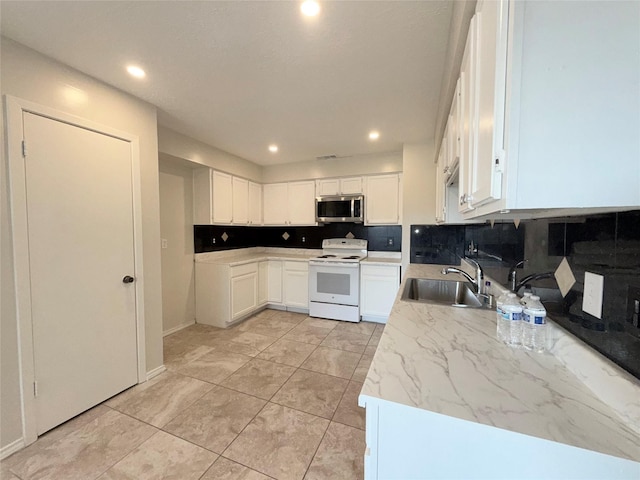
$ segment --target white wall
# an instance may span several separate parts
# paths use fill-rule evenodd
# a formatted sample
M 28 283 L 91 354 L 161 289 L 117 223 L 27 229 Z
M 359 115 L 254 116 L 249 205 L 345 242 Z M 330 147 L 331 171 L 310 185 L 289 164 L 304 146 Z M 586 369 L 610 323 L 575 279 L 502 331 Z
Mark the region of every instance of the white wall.
M 162 248 L 162 279 L 163 333 L 170 333 L 185 325 L 194 323 L 195 315 L 194 255 L 193 223 L 193 201 L 192 168 L 160 154 L 160 218 L 161 238 L 167 242 L 167 248 Z
M 436 184 L 436 166 L 433 161 L 435 149 L 434 143 L 430 142 L 426 144 L 405 144 L 403 150 L 403 198 L 402 253 L 402 269 L 405 270 L 410 261 L 410 224 L 435 224 L 436 198 L 435 194 Z
M 158 180 L 157 131 L 156 109 L 151 105 L 119 91 L 8 39 L 1 38 L 0 81 L 2 94 L 8 94 L 102 124 L 138 136 L 140 141 L 141 182 L 144 277 L 146 368 L 150 371 L 162 365 L 162 322 L 160 236 Z M 2 266 L 0 339 L 2 354 L 2 376 L 0 386 L 2 407 L 0 413 L 2 433 L 0 447 L 4 447 L 21 438 L 20 412 L 17 386 L 19 372 L 16 331 L 16 308 L 13 302 L 14 291 L 10 221 L 8 214 L 6 181 L 7 169 L 5 132 L 2 128 L 2 203 L 0 224 L 2 232 L 1 254 Z
M 186 136 L 162 126 L 158 126 L 158 149 L 168 160 L 171 156 L 181 160 L 186 160 L 197 165 L 207 166 L 217 170 L 260 183 L 262 182 L 262 167 L 256 164 L 194 139 Z
M 263 167 L 263 183 L 271 183 L 289 181 L 314 179 L 358 175 L 401 172 L 403 168 L 402 159 L 402 152 L 388 152 L 390 153 L 353 156 L 352 157 L 283 164 Z

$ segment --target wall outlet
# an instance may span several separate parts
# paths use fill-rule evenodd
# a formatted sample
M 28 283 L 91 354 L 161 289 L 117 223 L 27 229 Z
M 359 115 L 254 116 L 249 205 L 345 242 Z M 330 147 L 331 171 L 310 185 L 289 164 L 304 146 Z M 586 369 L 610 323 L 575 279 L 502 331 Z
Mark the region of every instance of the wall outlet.
M 602 317 L 603 292 L 604 288 L 604 277 L 601 275 L 585 272 L 584 288 L 583 297 L 582 310 L 587 313 L 599 319 L 603 318 Z
M 161 239 L 161 248 L 163 249 L 167 249 L 168 247 L 168 240 L 166 239 Z
M 212 244 L 216 244 L 216 238 L 214 237 L 212 237 Z
M 394 245 L 394 241 L 393 237 L 388 237 L 387 240 L 387 246 L 392 246 Z

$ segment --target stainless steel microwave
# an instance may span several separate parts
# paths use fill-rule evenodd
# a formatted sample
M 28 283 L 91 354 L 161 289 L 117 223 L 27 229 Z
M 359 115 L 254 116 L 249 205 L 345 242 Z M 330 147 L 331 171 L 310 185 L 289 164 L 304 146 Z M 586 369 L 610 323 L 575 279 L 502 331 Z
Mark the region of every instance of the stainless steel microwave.
M 351 222 L 360 223 L 364 222 L 364 197 L 361 195 L 348 195 L 344 196 L 328 196 L 316 197 L 316 221 L 320 223 Z

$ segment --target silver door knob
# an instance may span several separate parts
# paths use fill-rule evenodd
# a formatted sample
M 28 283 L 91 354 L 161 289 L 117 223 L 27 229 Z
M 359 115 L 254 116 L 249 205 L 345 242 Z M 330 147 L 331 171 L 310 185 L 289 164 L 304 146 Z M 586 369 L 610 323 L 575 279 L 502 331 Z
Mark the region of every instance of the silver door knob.
M 125 276 L 122 281 L 122 282 L 126 284 L 131 283 L 133 283 L 135 279 L 131 276 Z

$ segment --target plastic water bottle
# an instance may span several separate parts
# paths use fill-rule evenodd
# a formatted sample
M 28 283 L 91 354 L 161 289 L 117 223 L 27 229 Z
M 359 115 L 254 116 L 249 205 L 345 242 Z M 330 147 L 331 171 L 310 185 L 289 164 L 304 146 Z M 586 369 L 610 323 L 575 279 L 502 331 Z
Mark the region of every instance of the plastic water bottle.
M 503 325 L 501 321 L 503 312 L 502 311 L 502 307 L 506 299 L 509 292 L 505 292 L 497 298 L 496 303 L 496 313 L 497 337 L 499 341 L 505 342 L 505 334 Z
M 515 293 L 508 293 L 501 308 L 501 315 L 498 321 L 498 336 L 505 344 L 512 346 L 520 346 L 522 337 L 522 315 L 523 309 L 519 302 Z
M 523 323 L 522 342 L 524 347 L 528 350 L 539 352 L 543 352 L 546 350 L 547 338 L 546 311 L 540 300 L 539 296 L 532 295 L 529 302 L 523 311 Z
M 530 299 L 530 298 L 532 295 L 532 293 L 530 292 L 525 292 L 520 300 L 520 304 L 523 306 L 523 310 L 527 305 L 531 300 Z

